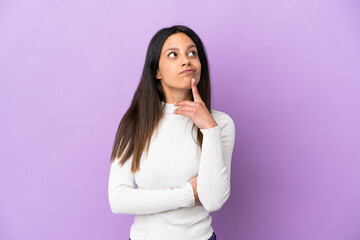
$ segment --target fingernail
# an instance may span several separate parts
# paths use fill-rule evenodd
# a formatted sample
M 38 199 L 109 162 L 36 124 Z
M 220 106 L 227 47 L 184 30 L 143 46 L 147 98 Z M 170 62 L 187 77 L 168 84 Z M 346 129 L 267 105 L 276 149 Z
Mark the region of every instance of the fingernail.
M 195 82 L 195 78 L 192 78 L 192 81 Z

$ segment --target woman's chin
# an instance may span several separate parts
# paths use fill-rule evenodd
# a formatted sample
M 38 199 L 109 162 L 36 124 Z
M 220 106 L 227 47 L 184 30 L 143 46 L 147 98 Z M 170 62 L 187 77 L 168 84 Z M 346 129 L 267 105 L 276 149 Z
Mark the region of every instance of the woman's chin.
M 191 84 L 192 78 L 184 78 L 184 86 L 185 84 L 186 88 L 191 89 L 192 88 Z

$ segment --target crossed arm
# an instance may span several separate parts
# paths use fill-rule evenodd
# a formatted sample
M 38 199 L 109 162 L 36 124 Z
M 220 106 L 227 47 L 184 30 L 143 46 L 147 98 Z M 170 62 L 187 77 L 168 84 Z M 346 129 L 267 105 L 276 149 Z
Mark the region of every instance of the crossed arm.
M 230 173 L 231 161 L 235 138 L 235 126 L 233 121 L 227 114 L 222 117 L 221 124 L 215 127 L 206 129 L 199 129 L 203 134 L 203 141 L 197 183 L 197 190 L 198 196 L 205 210 L 210 212 L 219 210 L 230 196 Z M 134 180 L 134 175 L 131 171 L 131 158 L 121 167 L 118 165 L 119 159 L 115 159 L 111 166 L 108 185 L 108 194 L 110 206 L 113 213 L 120 214 L 152 214 L 184 207 L 190 207 L 195 206 L 195 199 L 192 185 L 188 182 L 182 188 L 168 188 L 163 190 L 135 189 L 133 184 Z

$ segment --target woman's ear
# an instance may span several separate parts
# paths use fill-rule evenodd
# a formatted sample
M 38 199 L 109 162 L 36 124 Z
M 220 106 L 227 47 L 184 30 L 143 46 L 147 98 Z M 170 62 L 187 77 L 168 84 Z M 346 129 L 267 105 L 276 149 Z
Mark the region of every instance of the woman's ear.
M 157 69 L 156 77 L 157 79 L 161 79 L 161 77 L 158 70 Z

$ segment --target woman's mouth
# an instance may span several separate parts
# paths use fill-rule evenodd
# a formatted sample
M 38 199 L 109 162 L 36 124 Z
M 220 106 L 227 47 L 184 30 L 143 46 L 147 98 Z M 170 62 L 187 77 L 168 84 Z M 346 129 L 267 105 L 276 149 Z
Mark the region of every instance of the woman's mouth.
M 180 73 L 181 74 L 190 74 L 195 72 L 195 70 L 191 69 L 189 70 L 185 70 Z

